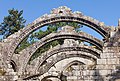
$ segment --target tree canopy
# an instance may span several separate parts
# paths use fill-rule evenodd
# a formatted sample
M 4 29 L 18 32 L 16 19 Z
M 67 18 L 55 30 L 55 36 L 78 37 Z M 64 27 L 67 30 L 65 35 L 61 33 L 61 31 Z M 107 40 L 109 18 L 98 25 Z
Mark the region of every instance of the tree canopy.
M 5 16 L 2 23 L 0 25 L 0 35 L 3 35 L 3 38 L 6 38 L 12 34 L 16 32 L 25 26 L 25 24 L 26 20 L 23 18 L 22 13 L 23 15 L 23 10 L 19 11 L 15 9 L 11 9 L 9 10 L 8 11 L 8 16 Z

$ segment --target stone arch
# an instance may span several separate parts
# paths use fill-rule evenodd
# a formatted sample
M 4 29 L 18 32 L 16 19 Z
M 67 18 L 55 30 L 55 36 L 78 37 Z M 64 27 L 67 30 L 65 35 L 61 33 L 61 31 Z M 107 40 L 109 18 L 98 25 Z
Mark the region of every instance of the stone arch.
M 89 53 L 88 55 L 91 55 L 91 57 L 92 57 L 94 58 L 97 59 L 97 58 L 100 58 L 100 52 L 97 53 L 97 52 L 96 52 L 97 50 L 95 51 L 92 50 L 92 48 L 89 49 L 89 48 L 85 48 L 85 47 L 66 47 L 64 48 L 64 46 L 56 49 L 56 48 L 51 51 L 49 51 L 42 54 L 41 57 L 39 57 L 39 61 L 38 64 L 39 66 L 35 66 L 35 67 L 40 67 L 44 63 L 45 60 L 47 60 L 48 58 L 56 54 L 62 52 L 64 53 L 65 51 L 73 51 L 73 54 L 75 52 L 75 53 L 81 53 L 81 52 L 84 53 L 84 55 L 87 55 L 86 53 Z M 94 49 L 94 48 L 93 49 Z M 76 51 L 76 52 L 75 51 Z M 93 55 L 92 55 L 93 54 Z M 36 65 L 37 65 L 37 64 Z
M 63 73 L 67 66 L 68 66 L 73 62 L 75 61 L 82 62 L 86 68 L 88 67 L 89 69 L 89 66 L 95 64 L 94 61 L 86 59 L 79 57 L 74 57 L 70 58 L 67 58 L 58 62 L 52 67 L 51 67 L 49 71 L 63 71 Z M 60 64 L 60 68 L 59 66 Z
M 40 76 L 45 73 L 49 71 L 48 70 L 58 62 L 65 59 L 75 57 L 79 57 L 90 60 L 94 62 L 96 62 L 96 59 L 95 58 L 88 55 L 86 55 L 83 53 L 79 53 L 75 52 L 77 53 L 74 52 L 74 54 L 69 52 L 68 54 L 68 51 L 66 55 L 66 53 L 62 53 L 59 55 L 60 54 L 56 54 L 56 57 L 52 58 L 52 60 L 48 63 L 47 63 L 40 67 L 36 69 L 37 72 L 27 77 L 24 77 L 25 80 L 26 78 L 26 80 L 36 76 Z
M 60 52 L 69 51 L 75 51 L 79 53 L 78 51 L 83 52 L 90 53 L 91 57 L 93 57 L 97 59 L 98 58 L 100 58 L 101 51 L 98 50 L 92 47 L 88 46 L 80 46 L 82 45 L 76 46 L 70 46 L 72 47 L 68 46 L 60 45 L 59 47 L 59 45 L 55 47 L 44 53 L 42 53 L 40 57 L 37 58 L 39 58 L 38 63 L 37 61 L 35 67 L 39 67 L 37 65 L 37 63 L 41 66 L 44 62 L 46 60 L 53 55 Z M 23 73 L 25 69 L 28 61 L 30 60 L 28 59 L 26 60 L 22 60 L 22 66 L 19 71 L 23 71 Z
M 51 41 L 58 39 L 64 38 L 67 39 L 65 38 L 72 39 L 78 39 L 82 40 L 80 39 L 93 43 L 91 44 L 95 44 L 99 43 L 101 47 L 102 43 L 100 40 L 99 40 L 90 35 L 83 32 L 79 33 L 80 34 L 75 33 L 71 33 L 70 35 L 70 33 L 66 33 L 62 32 L 63 33 L 54 33 L 47 36 L 42 39 L 41 40 L 41 41 L 35 43 L 29 47 L 20 52 L 21 56 L 20 55 L 20 60 L 18 61 L 20 61 L 22 65 L 20 66 L 24 66 L 23 67 L 27 64 L 29 60 L 36 50 L 45 44 L 50 42 Z
M 95 60 L 98 59 L 91 55 L 88 55 L 88 53 L 86 55 L 85 52 L 82 52 L 80 51 L 80 52 L 77 52 L 75 53 L 75 51 L 73 51 L 74 54 L 73 55 L 74 58 L 76 56 L 77 57 L 77 54 L 80 55 L 80 57 L 82 57 L 82 58 L 87 58 L 88 59 L 92 58 L 92 62 L 94 60 L 95 63 Z M 61 55 L 60 56 L 64 56 L 64 57 L 61 58 L 60 60 L 62 60 L 62 58 L 65 59 L 65 56 L 67 58 L 71 57 L 72 56 L 71 52 L 69 54 L 68 51 L 67 52 L 61 52 Z M 37 69 L 39 69 L 39 67 L 42 67 L 40 66 L 40 62 L 37 68 L 36 68 L 36 71 L 37 71 Z M 52 61 L 55 61 L 57 59 L 57 57 L 59 57 L 59 55 L 56 55 L 56 59 Z M 83 53 L 83 54 L 80 54 L 80 53 Z M 68 54 L 68 57 L 67 57 L 67 54 Z M 51 59 L 54 59 L 55 57 Z M 84 56 L 86 56 L 84 57 Z M 57 61 L 58 62 L 58 60 Z M 63 54 L 62 54 L 63 53 Z M 78 56 L 79 57 L 79 56 Z
M 69 63 L 65 66 L 63 71 L 70 66 L 75 63 L 81 64 L 84 65 L 86 64 L 77 60 L 75 60 Z
M 17 36 L 13 41 L 9 47 L 8 46 L 9 51 L 7 51 L 8 54 L 7 61 L 10 61 L 11 58 L 14 53 L 14 51 L 21 41 L 28 35 L 32 32 L 43 26 L 48 24 L 58 22 L 65 21 L 69 22 L 68 21 L 76 22 L 86 25 L 91 28 L 98 32 L 99 33 L 104 37 L 105 37 L 105 38 L 109 36 L 109 34 L 110 28 L 107 27 L 102 23 L 98 21 L 97 21 L 94 19 L 90 17 L 83 15 L 80 13 L 75 13 L 71 12 L 71 10 L 65 7 L 64 9 L 62 6 L 62 9 L 61 8 L 60 6 L 60 8 L 56 9 L 53 11 L 52 12 L 50 15 L 45 15 L 39 18 L 27 26 L 21 30 L 19 31 Z M 64 10 L 63 11 L 63 13 L 60 13 L 54 11 L 58 11 L 60 10 Z
M 39 77 L 40 81 L 42 81 L 40 80 L 47 76 L 55 76 L 60 78 L 60 76 L 63 72 L 63 76 L 64 74 L 63 70 L 64 72 L 64 69 L 60 71 L 56 70 L 58 71 L 53 71 L 47 72 L 42 75 Z M 67 62 L 69 63 L 64 66 L 66 67 L 76 62 L 77 62 L 81 63 L 81 61 L 79 60 L 73 60 L 69 62 Z M 84 63 L 82 61 L 82 64 L 86 64 Z M 63 66 L 63 68 L 64 68 L 64 67 Z
M 83 77 L 83 70 L 84 70 L 90 66 L 91 65 L 88 65 L 83 62 L 76 60 L 75 60 L 71 62 L 66 65 L 63 69 L 63 73 L 66 77 L 73 76 L 74 76 L 74 72 L 73 71 L 77 70 L 78 71 L 79 69 L 79 74 L 75 76 L 77 76 L 80 75 L 78 76 L 82 79 L 83 79 L 82 75 Z M 73 67 L 76 66 L 77 66 L 77 69 Z M 93 64 L 92 63 L 92 65 L 93 65 Z

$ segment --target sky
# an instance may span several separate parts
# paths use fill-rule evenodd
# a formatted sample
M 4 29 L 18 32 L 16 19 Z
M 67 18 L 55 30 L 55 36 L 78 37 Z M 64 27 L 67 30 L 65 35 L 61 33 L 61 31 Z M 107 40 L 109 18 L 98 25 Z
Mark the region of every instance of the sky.
M 107 25 L 113 26 L 117 26 L 118 22 L 118 20 L 120 17 L 120 0 L 0 0 L 0 24 L 3 20 L 4 16 L 7 16 L 8 14 L 8 10 L 13 8 L 15 9 L 22 10 L 24 11 L 23 16 L 27 21 L 27 23 L 30 23 L 37 18 L 47 13 L 48 15 L 53 8 L 58 8 L 60 6 L 66 6 L 72 9 L 72 11 L 79 11 L 83 13 L 83 14 L 94 18 L 100 21 L 105 23 Z

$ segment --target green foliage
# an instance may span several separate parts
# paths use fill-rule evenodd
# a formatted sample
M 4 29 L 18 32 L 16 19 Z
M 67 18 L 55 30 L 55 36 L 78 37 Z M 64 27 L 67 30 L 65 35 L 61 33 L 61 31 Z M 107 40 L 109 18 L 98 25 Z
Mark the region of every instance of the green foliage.
M 50 25 L 48 26 L 46 31 L 39 30 L 39 31 L 34 33 L 29 37 L 32 39 L 40 39 L 53 32 L 56 32 L 58 28 L 54 26 L 54 27 Z
M 28 37 L 26 37 L 20 44 L 16 49 L 15 52 L 17 54 L 19 54 L 20 51 L 24 49 L 30 45 L 32 45 L 28 42 L 30 41 L 27 41 Z
M 46 44 L 37 50 L 33 55 L 30 60 L 31 61 L 37 57 L 41 54 L 44 53 L 44 52 L 49 50 L 51 46 L 53 47 L 59 44 L 60 43 L 56 40 L 54 41 L 53 41 L 49 43 Z
M 3 35 L 3 38 L 5 38 L 9 36 L 15 32 L 16 32 L 25 26 L 25 24 L 26 20 L 22 17 L 23 11 L 24 10 L 19 11 L 14 9 L 9 9 L 11 10 L 8 10 L 9 15 L 3 18 L 5 19 L 3 21 L 0 25 L 0 35 Z
M 59 28 L 60 28 L 67 25 L 75 27 L 76 31 L 80 31 L 80 29 L 82 26 L 83 25 L 73 22 L 57 22 L 59 23 L 55 23 L 48 25 L 47 30 L 44 31 L 40 30 L 39 31 L 34 33 L 30 36 L 31 40 L 35 39 L 36 41 L 36 39 L 39 40 L 49 34 L 53 32 L 57 32 Z M 44 53 L 44 52 L 49 50 L 51 46 L 53 47 L 59 44 L 63 44 L 63 41 L 65 40 L 61 39 L 60 40 L 56 40 L 46 44 L 40 48 L 35 52 L 31 58 L 29 62 L 30 64 L 30 61 L 31 61 L 40 55 L 42 54 L 40 53 Z
M 81 24 L 74 22 L 57 22 L 59 23 L 55 23 L 48 25 L 48 26 L 46 31 L 39 30 L 39 31 L 32 34 L 30 38 L 33 39 L 42 39 L 40 38 L 44 37 L 49 34 L 53 32 L 57 32 L 58 29 L 62 27 L 67 25 L 75 27 L 75 29 L 78 33 L 80 30 L 80 28 L 83 26 Z

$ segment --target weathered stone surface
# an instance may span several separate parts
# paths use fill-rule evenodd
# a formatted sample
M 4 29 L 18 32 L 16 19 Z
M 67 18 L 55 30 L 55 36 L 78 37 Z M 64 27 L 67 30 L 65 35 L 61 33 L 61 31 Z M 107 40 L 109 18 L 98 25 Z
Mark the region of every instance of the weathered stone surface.
M 16 81 L 14 80 L 21 81 L 47 81 L 49 78 L 53 81 L 106 81 L 119 81 L 120 77 L 120 24 L 120 20 L 118 27 L 107 26 L 102 22 L 97 21 L 97 20 L 87 16 L 80 12 L 72 12 L 71 9 L 66 7 L 67 6 L 63 6 L 56 9 L 53 9 L 49 15 L 46 14 L 39 18 L 35 20 L 30 24 L 29 24 L 24 28 L 5 39 L 1 42 L 0 43 L 0 81 Z M 72 22 L 76 22 L 87 26 L 91 28 L 96 31 L 103 36 L 104 40 L 100 40 L 82 31 L 78 32 L 75 31 L 74 27 L 69 26 L 65 26 L 60 29 L 62 30 L 55 32 L 57 33 L 52 33 L 44 37 L 39 41 L 19 52 L 19 55 L 14 53 L 16 49 L 24 38 L 32 32 L 42 27 L 47 24 L 50 24 L 58 22 L 63 22 L 61 21 Z M 35 59 L 29 64 L 28 63 L 31 57 L 36 51 L 39 48 L 48 43 L 55 40 L 59 40 L 60 39 L 65 39 L 63 44 L 58 46 L 52 47 L 47 51 L 43 53 L 39 57 Z M 93 44 L 93 46 L 86 46 L 82 41 L 80 44 L 79 40 L 81 40 Z M 4 71 L 4 74 L 2 74 L 2 71 Z

